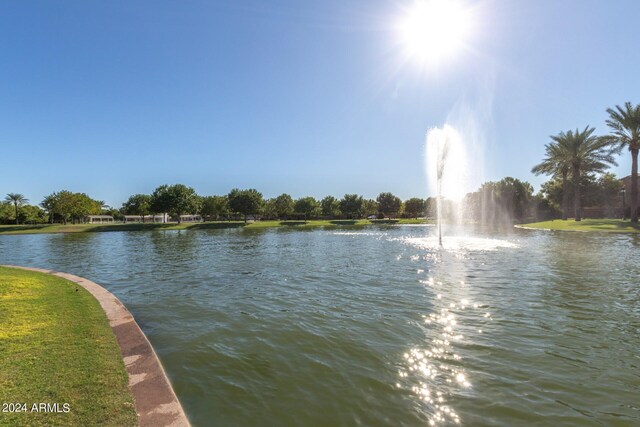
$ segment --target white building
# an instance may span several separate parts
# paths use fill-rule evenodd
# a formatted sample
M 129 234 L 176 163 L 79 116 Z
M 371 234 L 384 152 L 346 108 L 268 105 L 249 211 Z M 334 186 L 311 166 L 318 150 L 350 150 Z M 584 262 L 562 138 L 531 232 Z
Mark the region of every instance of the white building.
M 89 215 L 85 217 L 85 221 L 88 223 L 92 224 L 97 223 L 111 223 L 115 222 L 113 216 L 109 215 Z

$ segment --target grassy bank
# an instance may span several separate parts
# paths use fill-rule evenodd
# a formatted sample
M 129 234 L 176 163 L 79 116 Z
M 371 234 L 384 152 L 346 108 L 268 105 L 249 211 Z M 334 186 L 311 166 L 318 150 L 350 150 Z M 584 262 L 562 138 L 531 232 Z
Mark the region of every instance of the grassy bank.
M 640 226 L 637 224 L 632 224 L 629 220 L 611 219 L 584 219 L 578 222 L 572 219 L 567 220 L 554 220 L 527 224 L 523 224 L 519 227 L 527 228 L 557 230 L 587 232 L 612 232 L 635 233 L 640 232 Z
M 0 425 L 72 425 L 83 426 L 96 425 L 131 426 L 137 423 L 133 400 L 128 387 L 128 378 L 115 337 L 99 304 L 86 290 L 66 280 L 46 274 L 0 267 L 0 404 L 26 404 L 26 412 L 0 412 Z M 58 412 L 32 412 L 33 404 L 58 404 Z M 64 403 L 68 404 L 68 412 L 64 412 Z
M 431 223 L 427 220 L 420 219 L 375 220 L 330 220 L 262 221 L 250 222 L 246 224 L 241 221 L 219 221 L 196 223 L 148 223 L 144 224 L 138 223 L 132 223 L 124 224 L 120 223 L 108 224 L 71 224 L 67 225 L 55 224 L 27 225 L 0 225 L 0 234 L 25 234 L 103 232 L 128 231 L 172 230 L 189 229 L 193 230 L 202 229 L 245 228 L 249 229 L 260 228 L 295 227 L 303 228 L 322 227 L 361 226 L 379 224 L 383 225 L 404 224 L 414 224 Z

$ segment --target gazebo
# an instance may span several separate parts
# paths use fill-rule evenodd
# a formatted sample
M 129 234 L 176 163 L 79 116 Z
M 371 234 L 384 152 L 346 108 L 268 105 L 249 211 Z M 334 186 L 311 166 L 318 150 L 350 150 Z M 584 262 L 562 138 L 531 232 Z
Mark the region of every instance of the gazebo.
M 96 223 L 112 223 L 115 221 L 114 220 L 113 216 L 109 215 L 88 215 L 84 218 L 86 222 L 91 224 Z
M 180 215 L 180 221 L 183 222 L 202 222 L 202 218 L 200 215 L 186 214 L 184 215 Z
M 124 215 L 123 222 L 128 223 L 132 222 L 137 223 L 144 223 L 148 222 L 153 223 L 158 223 L 158 222 L 162 223 L 166 222 L 166 214 L 162 214 L 158 215 Z

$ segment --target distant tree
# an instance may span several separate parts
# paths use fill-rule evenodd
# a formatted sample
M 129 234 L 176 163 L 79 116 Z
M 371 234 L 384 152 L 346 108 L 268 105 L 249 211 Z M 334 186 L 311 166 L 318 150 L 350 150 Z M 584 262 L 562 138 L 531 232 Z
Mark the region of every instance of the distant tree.
M 597 173 L 603 171 L 611 165 L 616 165 L 611 147 L 612 142 L 610 138 L 604 138 L 593 135 L 595 128 L 587 126 L 583 131 L 575 130 L 575 132 L 569 131 L 561 134 L 567 141 L 567 146 L 569 158 L 571 164 L 574 187 L 574 208 L 576 221 L 581 221 L 581 207 L 580 180 L 581 174 L 593 172 Z
M 568 140 L 565 133 L 561 133 L 555 136 L 551 136 L 553 142 L 545 145 L 545 152 L 546 156 L 542 162 L 532 168 L 532 173 L 538 175 L 543 174 L 555 177 L 560 177 L 562 184 L 562 219 L 565 220 L 568 218 L 569 206 L 569 193 L 573 192 L 569 186 L 569 175 L 571 168 L 571 164 L 568 144 Z
M 127 215 L 135 215 L 146 216 L 151 213 L 150 207 L 151 201 L 151 196 L 144 194 L 136 194 L 129 197 L 127 201 L 123 204 L 121 210 L 122 214 Z
M 426 211 L 427 205 L 426 200 L 418 198 L 411 198 L 404 202 L 404 213 L 410 217 L 418 218 L 420 216 L 426 215 Z
M 0 203 L 0 223 L 4 224 L 15 223 L 15 219 L 13 218 L 14 212 L 13 205 L 12 207 L 10 203 L 3 201 L 1 202 Z
M 473 218 L 487 224 L 501 224 L 517 220 L 522 220 L 526 218 L 530 215 L 530 209 L 533 198 L 533 188 L 530 184 L 511 177 L 507 177 L 497 182 L 484 182 L 477 191 L 466 195 L 465 200 L 469 215 Z
M 116 221 L 120 221 L 124 219 L 124 216 L 121 210 L 107 205 L 106 205 L 102 207 L 102 211 L 101 214 L 105 215 L 109 215 L 113 217 Z
M 54 198 L 55 192 L 54 194 L 46 196 L 40 204 L 40 205 L 47 213 L 49 218 L 49 222 L 53 223 L 55 218 L 54 205 L 55 203 Z
M 389 192 L 385 192 L 379 194 L 376 200 L 378 205 L 378 210 L 382 215 L 387 217 L 396 216 L 400 210 L 402 201 L 396 196 Z
M 326 196 L 320 201 L 321 211 L 322 216 L 334 218 L 340 216 L 341 212 L 340 211 L 340 203 L 335 197 L 331 196 Z
M 294 205 L 294 210 L 296 214 L 304 215 L 305 219 L 318 216 L 320 212 L 320 206 L 316 199 L 312 197 L 304 197 L 297 200 Z
M 5 197 L 5 201 L 13 204 L 15 209 L 15 223 L 19 225 L 19 207 L 27 203 L 29 201 L 22 194 L 16 193 L 10 193 Z
M 609 215 L 613 215 L 615 212 L 615 207 L 620 206 L 620 194 L 625 185 L 612 173 L 605 173 L 598 178 L 597 185 L 599 192 L 599 204 L 605 207 L 606 211 Z
M 70 220 L 73 222 L 80 221 L 87 215 L 101 214 L 104 203 L 101 201 L 92 199 L 86 193 L 75 193 L 65 190 L 61 190 L 45 197 L 41 205 L 48 213 L 52 222 L 57 218 L 65 224 Z
M 282 194 L 277 197 L 273 200 L 274 205 L 275 215 L 276 216 L 281 219 L 289 217 L 293 213 L 295 209 L 293 200 L 289 194 Z
M 436 216 L 437 208 L 437 198 L 435 197 L 428 197 L 426 200 L 426 214 L 427 216 L 432 218 Z
M 172 216 L 177 217 L 179 224 L 181 221 L 181 215 L 188 214 L 194 214 L 199 211 L 200 205 L 200 199 L 193 188 L 180 184 L 173 185 L 162 185 L 156 188 L 151 196 L 149 205 L 152 212 L 157 213 L 167 213 Z
M 640 105 L 633 106 L 630 102 L 626 102 L 623 108 L 617 105 L 614 110 L 610 108 L 606 110 L 609 115 L 609 119 L 605 122 L 611 128 L 612 132 L 610 138 L 611 142 L 618 145 L 618 152 L 626 147 L 630 151 L 632 159 L 631 170 L 631 187 L 630 191 L 631 223 L 638 223 L 638 156 L 640 149 Z
M 227 195 L 229 208 L 233 212 L 242 214 L 246 224 L 248 215 L 257 215 L 263 207 L 263 198 L 261 193 L 254 189 L 240 190 L 236 188 Z
M 367 217 L 372 216 L 377 216 L 379 209 L 379 207 L 377 201 L 372 199 L 365 199 L 363 203 L 363 216 Z
M 279 218 L 276 207 L 276 200 L 275 198 L 272 198 L 268 199 L 263 202 L 262 213 L 262 219 L 275 219 Z
M 343 198 L 339 201 L 339 208 L 343 215 L 352 219 L 361 218 L 364 214 L 364 199 L 360 196 L 356 194 L 345 194 Z
M 229 208 L 227 198 L 226 196 L 206 196 L 201 198 L 201 205 L 200 214 L 207 220 L 219 220 L 228 216 L 229 212 Z
M 528 182 L 524 182 L 512 177 L 506 177 L 499 181 L 495 185 L 495 193 L 497 201 L 504 211 L 513 219 L 524 220 L 529 214 L 529 208 L 533 195 L 533 187 Z
M 557 205 L 552 204 L 549 199 L 546 198 L 542 192 L 539 192 L 532 197 L 531 204 L 532 215 L 535 219 L 537 221 L 549 220 L 555 218 L 559 212 Z

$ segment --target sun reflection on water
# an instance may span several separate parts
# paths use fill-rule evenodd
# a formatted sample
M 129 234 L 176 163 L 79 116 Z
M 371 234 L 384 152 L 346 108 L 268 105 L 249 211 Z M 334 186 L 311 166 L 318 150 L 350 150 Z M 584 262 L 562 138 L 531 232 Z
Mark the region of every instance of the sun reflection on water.
M 517 244 L 506 240 L 460 236 L 448 236 L 443 242 L 442 248 L 446 250 L 454 252 L 469 251 L 494 251 L 503 248 L 518 248 Z M 415 237 L 405 238 L 404 242 L 420 249 L 436 249 L 441 248 L 440 244 L 436 236 L 430 236 L 426 237 Z
M 427 414 L 429 425 L 460 424 L 461 419 L 450 401 L 452 396 L 472 392 L 472 381 L 469 374 L 462 366 L 462 358 L 457 348 L 468 338 L 461 332 L 463 319 L 477 318 L 484 322 L 492 320 L 484 305 L 471 302 L 469 298 L 459 298 L 461 292 L 449 292 L 443 297 L 442 291 L 463 290 L 468 285 L 464 282 L 444 284 L 432 276 L 419 282 L 435 293 L 434 301 L 435 307 L 431 313 L 422 315 L 422 324 L 429 339 L 423 346 L 415 346 L 404 353 L 398 375 L 404 385 L 418 400 L 423 411 Z M 478 333 L 482 333 L 480 329 L 472 329 Z M 467 325 L 466 331 L 473 331 L 467 327 L 473 325 Z M 399 382 L 397 387 L 404 387 Z

